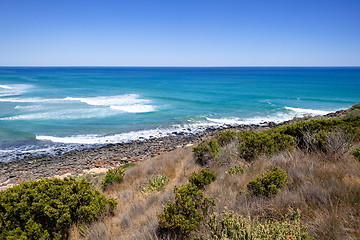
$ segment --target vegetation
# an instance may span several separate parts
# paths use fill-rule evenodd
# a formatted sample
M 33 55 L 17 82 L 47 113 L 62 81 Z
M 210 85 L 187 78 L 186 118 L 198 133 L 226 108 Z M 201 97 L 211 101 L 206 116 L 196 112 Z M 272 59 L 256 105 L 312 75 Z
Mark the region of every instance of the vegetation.
M 95 220 L 100 214 L 108 212 L 113 212 L 117 204 L 115 199 L 108 199 L 97 190 L 93 191 L 90 188 L 90 184 L 84 180 L 78 181 L 72 178 L 65 178 L 64 180 L 54 179 L 45 179 L 38 181 L 28 181 L 7 190 L 0 192 L 0 239 L 66 239 L 70 228 L 71 224 L 78 222 L 87 222 Z
M 129 162 L 131 163 L 127 163 L 121 166 L 122 169 L 124 169 L 135 166 L 137 164 L 133 163 Z
M 217 137 L 219 143 L 222 147 L 228 144 L 237 138 L 237 134 L 234 132 L 230 130 L 224 130 L 220 132 Z
M 294 145 L 294 139 L 288 135 L 270 131 L 258 132 L 249 131 L 239 132 L 240 146 L 240 151 L 241 157 L 248 161 L 252 160 L 257 157 L 263 154 L 268 155 L 272 154 L 288 149 L 292 149 Z
M 194 154 L 195 152 L 196 161 L 201 164 L 204 165 L 205 165 L 209 162 L 208 161 L 216 157 L 219 152 L 221 148 L 216 138 L 212 138 L 203 141 L 196 147 L 193 148 Z
M 360 160 L 360 148 L 357 148 L 355 149 L 351 152 L 351 154 Z
M 256 157 L 263 155 L 268 155 L 272 154 L 288 149 L 293 149 L 294 145 L 294 138 L 286 134 L 272 131 L 256 132 L 252 131 L 234 132 L 226 130 L 219 133 L 218 138 L 213 138 L 209 140 L 205 140 L 201 142 L 198 146 L 194 148 L 195 156 L 198 162 L 204 165 L 217 156 L 220 151 L 221 147 L 219 146 L 224 146 L 229 143 L 234 139 L 238 140 L 239 144 L 239 156 L 247 161 L 253 160 Z
M 207 214 L 209 209 L 215 205 L 213 200 L 205 196 L 203 192 L 199 190 L 197 186 L 191 183 L 185 185 L 180 187 L 175 186 L 174 192 L 175 194 L 175 201 L 169 201 L 167 205 L 164 209 L 162 213 L 158 215 L 159 224 L 161 229 L 165 230 L 169 230 L 177 234 L 188 236 L 191 232 L 199 227 L 201 221 L 203 221 Z
M 213 214 L 210 218 L 208 225 L 211 231 L 211 239 L 228 240 L 262 239 L 266 240 L 279 239 L 315 239 L 308 235 L 307 228 L 300 223 L 300 214 L 299 210 L 295 211 L 290 208 L 291 221 L 285 218 L 281 221 L 268 221 L 263 224 L 257 220 L 253 220 L 249 218 L 244 218 L 240 215 L 236 214 L 232 211 L 227 211 L 226 207 L 222 213 L 220 223 L 217 222 L 217 214 Z
M 353 118 L 347 118 L 339 120 L 312 120 L 304 122 L 300 122 L 276 128 L 275 127 L 272 131 L 282 134 L 286 134 L 296 138 L 297 142 L 297 146 L 302 149 L 309 151 L 314 151 L 319 150 L 325 152 L 327 151 L 326 144 L 328 138 L 329 140 L 329 135 L 333 134 L 336 132 L 342 131 L 344 136 L 345 136 L 350 140 L 354 139 L 358 140 L 360 131 L 360 116 Z
M 226 173 L 228 173 L 230 175 L 234 175 L 238 173 L 243 173 L 245 172 L 244 168 L 240 167 L 242 166 L 238 166 L 234 165 L 236 166 L 230 168 Z
M 124 176 L 124 171 L 126 170 L 122 167 L 117 167 L 119 168 L 110 169 L 109 168 L 107 172 L 101 183 L 101 188 L 105 190 L 108 186 L 114 182 L 116 182 L 120 183 L 122 180 Z
M 169 181 L 169 179 L 165 176 L 155 175 L 157 176 L 153 176 L 155 177 L 149 179 L 150 185 L 147 187 L 143 188 L 143 191 L 142 191 L 146 196 L 150 195 L 153 191 L 159 191 L 166 188 L 164 187 L 165 183 Z
M 285 187 L 287 183 L 288 178 L 286 173 L 281 169 L 276 167 L 275 167 L 270 171 L 268 171 L 260 176 L 253 180 L 248 183 L 247 188 L 255 195 L 261 195 L 269 197 L 269 196 L 274 195 L 278 193 L 279 189 Z
M 360 104 L 357 104 L 353 106 L 349 109 L 345 110 L 346 116 L 346 118 L 353 118 L 359 116 L 360 116 Z
M 209 168 L 204 168 L 206 169 L 202 169 L 199 173 L 195 173 L 195 172 L 190 176 L 189 181 L 192 184 L 196 186 L 200 189 L 202 189 L 204 186 L 209 184 L 216 180 L 217 176 L 216 172 L 211 171 Z

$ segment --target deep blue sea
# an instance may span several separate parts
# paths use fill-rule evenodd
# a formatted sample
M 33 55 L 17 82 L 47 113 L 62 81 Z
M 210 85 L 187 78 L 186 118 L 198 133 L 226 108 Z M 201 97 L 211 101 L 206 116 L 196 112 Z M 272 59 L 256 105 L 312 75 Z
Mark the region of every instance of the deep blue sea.
M 169 135 L 179 132 L 190 134 L 201 131 L 211 126 L 217 127 L 226 124 L 258 124 L 268 121 L 280 122 L 304 114 L 321 115 L 338 110 L 348 108 L 360 101 L 360 68 L 287 68 L 277 67 L 203 68 L 83 67 L 0 67 L 0 161 L 20 159 L 27 154 L 58 154 L 74 149 L 89 147 L 101 144 L 125 142 L 133 140 L 140 140 Z

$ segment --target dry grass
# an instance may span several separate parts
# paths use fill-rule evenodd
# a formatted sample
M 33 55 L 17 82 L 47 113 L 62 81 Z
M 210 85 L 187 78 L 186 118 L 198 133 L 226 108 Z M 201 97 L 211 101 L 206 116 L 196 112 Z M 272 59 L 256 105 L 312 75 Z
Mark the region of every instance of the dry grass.
M 114 197 L 118 202 L 118 206 L 114 216 L 104 218 L 100 221 L 92 223 L 90 226 L 73 226 L 71 230 L 71 239 L 86 239 L 90 240 L 101 239 L 158 239 L 157 235 L 158 221 L 156 215 L 160 213 L 169 200 L 173 199 L 173 190 L 175 185 L 179 185 L 187 183 L 188 179 L 192 172 L 200 170 L 202 168 L 195 163 L 191 148 L 185 149 L 176 150 L 167 154 L 151 158 L 133 167 L 127 168 L 122 183 L 111 186 L 105 193 L 108 197 Z M 149 184 L 149 179 L 156 175 L 163 175 L 168 177 L 170 181 L 165 186 L 165 191 L 156 192 L 151 195 L 146 197 L 141 191 Z
M 346 151 L 339 154 L 335 158 L 330 154 L 324 154 L 317 151 L 307 153 L 297 150 L 290 152 L 284 152 L 268 157 L 262 156 L 249 163 L 238 158 L 236 143 L 230 143 L 219 155 L 210 166 L 211 170 L 216 171 L 218 175 L 217 181 L 205 187 L 204 194 L 215 199 L 216 206 L 214 210 L 220 215 L 224 207 L 246 217 L 257 218 L 261 220 L 276 219 L 280 220 L 288 211 L 289 207 L 302 210 L 302 223 L 308 227 L 309 233 L 317 239 L 360 239 L 360 162 Z M 173 200 L 174 196 L 173 191 L 174 186 L 187 183 L 192 172 L 201 170 L 201 166 L 196 164 L 191 149 L 179 149 L 169 153 L 149 159 L 136 166 L 126 169 L 123 183 L 112 186 L 104 194 L 116 198 L 119 204 L 114 216 L 105 218 L 88 226 L 73 226 L 70 239 L 176 239 L 176 236 L 159 236 L 158 231 L 158 223 L 156 215 L 160 213 L 169 200 Z M 239 193 L 239 189 L 246 191 L 248 182 L 275 166 L 282 168 L 288 175 L 288 185 L 273 197 L 249 196 Z M 170 181 L 165 185 L 166 190 L 155 193 L 147 197 L 141 193 L 142 188 L 148 185 L 149 178 L 157 175 L 166 175 Z M 245 172 L 231 176 L 225 172 L 234 165 L 243 167 Z M 209 235 L 209 230 L 204 222 L 195 235 L 200 238 Z M 356 143 L 352 148 L 360 147 Z
M 284 152 L 268 157 L 261 157 L 257 159 L 250 165 L 238 159 L 237 164 L 244 167 L 245 173 L 232 176 L 224 173 L 229 168 L 224 166 L 217 168 L 218 180 L 206 189 L 205 194 L 216 197 L 216 211 L 219 215 L 225 206 L 244 216 L 262 219 L 282 219 L 289 207 L 301 210 L 303 217 L 303 223 L 308 226 L 309 233 L 318 239 L 360 239 L 360 233 L 360 163 L 348 154 L 337 155 L 336 162 L 331 155 L 315 152 L 308 155 L 298 150 L 293 152 Z M 287 187 L 279 191 L 277 195 L 271 198 L 254 196 L 247 196 L 238 192 L 240 190 L 246 190 L 247 183 L 275 166 L 285 169 L 289 178 Z

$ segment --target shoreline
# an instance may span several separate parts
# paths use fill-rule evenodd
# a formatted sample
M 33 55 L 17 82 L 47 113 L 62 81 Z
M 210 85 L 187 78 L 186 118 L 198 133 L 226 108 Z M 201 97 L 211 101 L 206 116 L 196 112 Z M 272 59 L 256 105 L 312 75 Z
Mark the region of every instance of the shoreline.
M 118 167 L 127 163 L 138 163 L 152 157 L 150 155 L 161 155 L 179 148 L 187 147 L 191 147 L 205 139 L 212 136 L 221 131 L 227 129 L 235 131 L 247 131 L 252 130 L 257 131 L 261 131 L 265 130 L 294 121 L 294 120 L 285 121 L 277 124 L 273 122 L 265 122 L 261 124 L 239 125 L 234 126 L 228 125 L 207 128 L 205 131 L 191 135 L 168 136 L 144 140 L 137 140 L 126 143 L 109 144 L 98 148 L 92 148 L 80 150 L 75 150 L 59 155 L 49 155 L 41 158 L 34 156 L 30 156 L 20 160 L 16 160 L 5 162 L 0 162 L 0 191 L 29 180 L 39 180 L 43 178 L 55 178 L 74 177 L 90 173 L 98 173 L 105 172 L 110 168 Z M 343 116 L 347 110 L 339 110 L 322 116 L 324 117 L 333 118 Z
M 99 148 L 91 148 L 78 151 L 71 151 L 59 156 L 51 155 L 40 158 L 34 156 L 30 156 L 20 160 L 16 160 L 5 162 L 0 162 L 0 191 L 18 184 L 25 181 L 34 180 L 39 180 L 43 178 L 53 178 L 74 177 L 85 174 L 90 172 L 95 173 L 103 172 L 110 168 L 118 167 L 124 164 L 132 162 L 138 163 L 151 157 L 151 155 L 161 155 L 165 153 L 179 148 L 190 147 L 222 130 L 229 129 L 236 131 L 241 131 L 252 130 L 257 131 L 269 129 L 274 126 L 279 125 L 271 122 L 266 125 L 245 125 L 231 126 L 227 125 L 217 128 L 208 128 L 202 132 L 187 136 L 168 136 L 144 140 L 131 141 L 127 143 L 108 144 Z

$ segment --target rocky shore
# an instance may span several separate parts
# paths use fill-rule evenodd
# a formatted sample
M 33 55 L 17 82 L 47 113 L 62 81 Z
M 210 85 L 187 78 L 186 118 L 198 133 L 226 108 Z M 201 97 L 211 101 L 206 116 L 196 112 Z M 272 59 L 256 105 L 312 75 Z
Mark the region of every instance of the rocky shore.
M 103 172 L 110 168 L 116 167 L 131 162 L 137 163 L 145 160 L 153 155 L 160 155 L 177 148 L 186 147 L 190 147 L 206 138 L 214 135 L 218 132 L 224 129 L 231 129 L 235 131 L 254 130 L 256 131 L 268 129 L 276 124 L 268 123 L 263 126 L 253 125 L 226 126 L 219 128 L 209 128 L 203 132 L 189 136 L 185 136 L 180 133 L 176 136 L 171 136 L 141 141 L 133 141 L 128 143 L 110 144 L 99 148 L 87 149 L 80 151 L 72 151 L 60 156 L 48 156 L 41 158 L 30 156 L 22 160 L 11 161 L 7 162 L 0 162 L 0 190 L 8 188 L 25 181 L 56 177 L 60 178 L 72 176 L 73 177 L 91 172 L 96 173 Z

